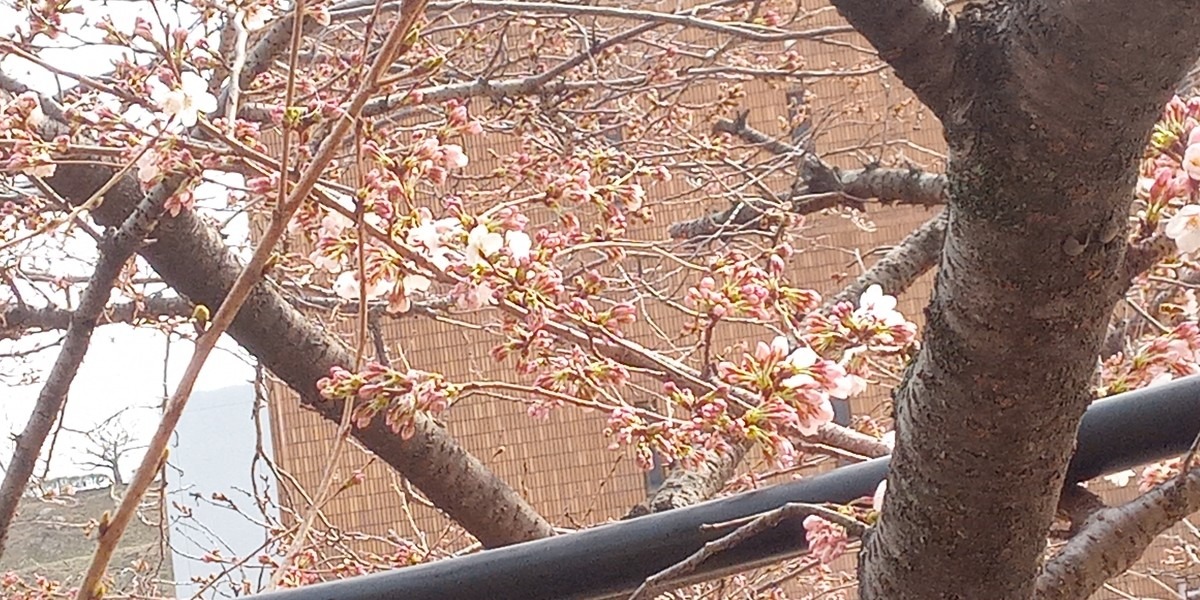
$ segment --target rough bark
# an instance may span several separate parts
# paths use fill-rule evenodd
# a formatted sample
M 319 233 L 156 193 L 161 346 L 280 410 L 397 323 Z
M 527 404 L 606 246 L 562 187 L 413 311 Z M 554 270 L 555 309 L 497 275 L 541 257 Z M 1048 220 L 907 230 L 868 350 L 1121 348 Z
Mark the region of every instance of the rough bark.
M 1100 509 L 1088 518 L 1085 526 L 1043 568 L 1036 581 L 1035 600 L 1085 600 L 1102 587 L 1105 582 L 1130 568 L 1157 537 L 1177 522 L 1200 509 L 1200 471 L 1193 471 L 1182 477 L 1177 477 L 1155 489 L 1121 506 Z
M 892 66 L 898 78 L 927 106 L 939 117 L 943 117 L 949 102 L 959 40 L 956 19 L 939 0 L 834 0 L 832 3 L 843 17 L 876 48 L 880 57 Z
M 160 318 L 183 317 L 191 314 L 194 305 L 185 298 L 175 297 L 150 296 L 139 301 L 134 301 L 111 305 L 105 308 L 99 316 L 98 324 L 121 323 L 133 323 L 141 319 L 155 320 Z M 73 311 L 53 306 L 37 308 L 15 305 L 4 307 L 0 312 L 0 338 L 17 337 L 29 331 L 43 331 L 67 328 L 71 322 Z
M 959 54 L 943 120 L 950 149 L 948 227 L 922 348 L 895 395 L 897 434 L 883 516 L 866 540 L 860 558 L 860 594 L 865 600 L 950 598 L 1011 600 L 1031 597 L 1047 530 L 1051 524 L 1078 422 L 1090 400 L 1088 386 L 1109 315 L 1123 288 L 1125 246 L 1123 237 L 1137 161 L 1155 119 L 1200 45 L 1200 4 L 1164 0 L 1144 3 L 1134 12 L 1121 2 L 1030 0 L 969 5 L 958 17 Z M 918 10 L 912 2 L 883 3 Z M 861 3 L 833 0 L 840 8 Z
M 437 506 L 489 548 L 553 535 L 553 528 L 515 492 L 431 420 L 419 420 L 414 437 L 405 441 L 377 419 L 365 428 L 356 428 L 352 434 L 367 448 L 410 480 Z M 352 367 L 354 359 L 350 349 L 290 305 L 271 287 L 260 283 L 251 294 L 228 333 L 301 397 L 301 401 L 332 422 L 340 421 L 342 406 L 321 399 L 316 392 L 316 382 L 334 366 Z M 218 308 L 242 267 L 221 239 L 220 234 L 194 212 L 184 212 L 159 224 L 154 240 L 139 252 L 171 287 L 194 302 Z M 63 164 L 48 182 L 60 195 L 72 202 L 82 202 L 113 173 L 105 167 Z M 92 213 L 97 222 L 107 226 L 120 221 L 143 195 L 135 178 L 126 176 L 107 194 L 105 203 Z

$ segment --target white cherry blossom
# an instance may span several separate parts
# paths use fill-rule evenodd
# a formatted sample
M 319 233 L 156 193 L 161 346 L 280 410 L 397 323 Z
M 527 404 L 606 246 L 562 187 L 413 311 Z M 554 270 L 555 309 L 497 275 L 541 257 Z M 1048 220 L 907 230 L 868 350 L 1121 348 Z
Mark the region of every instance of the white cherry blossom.
M 423 254 L 438 268 L 444 271 L 449 267 L 455 254 L 446 245 L 446 238 L 462 230 L 461 224 L 457 218 L 445 218 L 437 220 L 425 219 L 418 225 L 410 229 L 405 236 L 408 244 L 424 251 Z
M 1167 223 L 1164 229 L 1165 235 L 1174 241 L 1182 253 L 1187 254 L 1193 253 L 1200 248 L 1200 205 L 1191 204 L 1181 207 Z
M 504 245 L 504 236 L 497 232 L 490 232 L 486 226 L 480 223 L 469 232 L 465 256 L 468 266 L 474 266 L 486 262 L 486 258 L 498 252 Z
M 469 162 L 468 157 L 461 146 L 454 144 L 441 145 L 442 159 L 443 163 L 446 168 L 463 168 L 467 166 Z
M 185 127 L 191 127 L 196 124 L 199 112 L 209 113 L 217 109 L 217 99 L 207 91 L 207 81 L 195 73 L 186 72 L 181 75 L 181 82 L 179 87 L 156 93 L 154 98 L 167 116 L 175 118 Z
M 24 167 L 21 171 L 24 174 L 31 177 L 46 178 L 53 176 L 57 168 L 56 164 L 49 162 L 38 162 L 40 163 Z M 39 157 L 39 159 L 49 160 L 49 155 L 43 157 Z
M 408 273 L 402 280 L 402 284 L 405 295 L 409 295 L 413 292 L 424 292 L 430 289 L 432 282 L 430 279 L 418 273 Z
M 256 31 L 265 27 L 273 15 L 270 7 L 266 5 L 260 5 L 241 11 L 240 15 L 243 25 L 247 31 Z
M 903 324 L 905 320 L 902 314 L 896 310 L 897 302 L 895 297 L 885 294 L 879 284 L 873 284 L 864 291 L 860 297 L 859 310 L 873 316 L 884 324 L 889 326 Z
M 510 251 L 513 258 L 519 262 L 529 257 L 531 253 L 532 241 L 529 235 L 523 232 L 517 231 L 509 231 L 505 236 L 506 244 Z
M 333 287 L 336 294 L 341 298 L 351 300 L 358 299 L 360 294 L 359 289 L 359 280 L 356 272 L 352 271 L 345 271 L 338 276 Z M 378 298 L 385 294 L 387 290 L 391 287 L 391 282 L 385 280 L 381 280 L 372 284 L 368 283 L 366 291 L 366 295 L 369 300 Z
M 1109 482 L 1118 487 L 1126 487 L 1136 475 L 1135 471 L 1131 470 L 1126 470 L 1104 476 L 1104 479 Z

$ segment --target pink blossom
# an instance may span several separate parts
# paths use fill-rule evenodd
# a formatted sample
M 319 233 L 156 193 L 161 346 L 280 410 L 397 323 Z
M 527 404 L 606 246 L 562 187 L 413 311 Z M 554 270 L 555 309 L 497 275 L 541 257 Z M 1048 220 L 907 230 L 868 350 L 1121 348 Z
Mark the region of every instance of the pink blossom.
M 330 211 L 322 218 L 319 231 L 319 234 L 324 237 L 335 238 L 341 235 L 344 230 L 354 224 L 350 219 L 339 213 Z
M 24 92 L 15 99 L 14 103 L 25 110 L 25 123 L 27 127 L 33 130 L 39 129 L 45 121 L 45 116 L 40 103 L 40 96 L 33 92 Z
M 411 309 L 411 300 L 414 293 L 427 291 L 431 287 L 432 281 L 421 274 L 413 272 L 405 275 L 401 280 L 401 285 L 395 287 L 389 297 L 389 310 L 393 313 L 405 313 Z
M 335 294 L 344 299 L 355 300 L 359 298 L 359 280 L 357 271 L 345 271 L 338 276 L 333 287 Z M 366 293 L 368 299 L 374 299 L 383 295 L 392 283 L 381 280 L 374 282 L 368 282 L 367 286 Z
M 804 395 L 807 402 L 797 407 L 801 417 L 797 431 L 803 436 L 813 436 L 817 434 L 821 427 L 833 421 L 835 415 L 828 395 L 817 395 L 809 393 Z
M 446 168 L 463 168 L 467 166 L 469 161 L 461 146 L 453 144 L 449 144 L 441 146 L 442 158 L 442 162 Z
M 849 541 L 845 529 L 826 520 L 816 515 L 809 515 L 803 522 L 810 553 L 814 556 L 823 564 L 831 563 L 846 551 Z
M 1181 167 L 1192 180 L 1200 180 L 1200 144 L 1193 143 L 1186 148 Z
M 144 184 L 149 184 L 155 181 L 160 175 L 161 171 L 159 166 L 160 156 L 157 151 L 153 149 L 149 149 L 140 156 L 136 163 L 138 169 L 137 176 L 140 182 Z
M 1139 479 L 1139 492 L 1144 493 L 1164 483 L 1179 473 L 1182 463 L 1180 457 L 1166 461 L 1152 464 L 1144 468 Z
M 195 202 L 194 193 L 190 190 L 181 190 L 168 198 L 164 206 L 167 213 L 173 217 L 178 216 L 183 210 L 191 208 Z
M 468 310 L 474 310 L 482 308 L 489 305 L 493 305 L 497 303 L 495 297 L 495 289 L 485 282 L 474 285 L 460 285 L 460 289 L 456 289 L 458 299 L 457 303 L 459 307 Z

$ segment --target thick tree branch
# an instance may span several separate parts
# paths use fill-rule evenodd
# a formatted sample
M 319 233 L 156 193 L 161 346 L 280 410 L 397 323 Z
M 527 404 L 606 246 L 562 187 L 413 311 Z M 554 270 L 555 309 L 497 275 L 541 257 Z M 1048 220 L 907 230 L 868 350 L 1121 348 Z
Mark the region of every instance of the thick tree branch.
M 1069 526 L 1067 533 L 1068 537 L 1075 535 L 1097 515 L 1108 507 L 1101 498 L 1081 485 L 1077 484 L 1066 487 L 1059 499 L 1058 508 L 1059 514 L 1067 519 Z
M 841 291 L 827 299 L 827 305 L 842 302 L 856 303 L 859 297 L 871 285 L 880 285 L 886 293 L 896 296 L 908 289 L 915 281 L 937 265 L 945 238 L 948 216 L 947 212 L 942 212 L 917 228 Z
M 0 487 L 0 556 L 21 495 L 28 483 L 48 434 L 63 408 L 72 383 L 85 356 L 98 320 L 110 297 L 112 289 L 126 262 L 133 256 L 149 233 L 155 229 L 166 202 L 175 187 L 160 184 L 151 194 L 140 199 L 127 214 L 109 224 L 115 227 L 105 234 L 99 245 L 99 260 L 82 295 L 79 307 L 71 315 L 63 345 L 35 403 L 33 412 L 23 431 L 16 439 L 16 448 Z M 128 174 L 124 171 L 115 171 L 93 191 L 79 198 L 80 203 L 86 203 L 115 180 Z
M 107 307 L 99 316 L 97 324 L 116 323 L 134 323 L 142 319 L 185 317 L 191 313 L 193 306 L 187 299 L 178 297 L 150 296 L 139 301 L 126 302 Z M 9 337 L 16 337 L 27 331 L 44 331 L 69 328 L 74 312 L 58 307 L 33 308 L 17 305 L 4 307 L 0 314 L 0 338 Z
M 1097 511 L 1055 557 L 1044 565 L 1036 581 L 1035 600 L 1085 600 L 1102 587 L 1105 582 L 1130 568 L 1144 553 L 1157 536 L 1184 518 L 1200 509 L 1200 470 L 1193 470 L 1185 476 L 1175 478 L 1123 505 Z
M 367 448 L 411 481 L 425 496 L 489 548 L 553 535 L 553 527 L 513 490 L 430 419 L 418 419 L 415 435 L 407 440 L 392 432 L 380 418 L 363 428 L 354 428 L 353 435 Z M 299 393 L 301 401 L 334 423 L 340 422 L 341 406 L 323 400 L 316 391 L 316 382 L 327 375 L 333 366 L 351 367 L 354 363 L 353 353 L 342 342 L 298 311 L 270 286 L 260 283 L 251 293 L 228 333 L 287 385 Z M 243 267 L 224 242 L 219 232 L 194 212 L 186 211 L 158 225 L 154 241 L 139 251 L 167 284 L 191 301 L 217 310 Z M 83 203 L 113 175 L 113 169 L 97 164 L 65 163 L 47 181 L 56 192 L 73 204 Z M 121 177 L 91 214 L 100 225 L 112 225 L 125 219 L 144 195 L 135 176 Z
M 939 118 L 944 118 L 949 99 L 955 91 L 953 83 L 959 40 L 955 18 L 943 4 L 937 0 L 831 0 L 833 4 L 844 18 L 877 49 L 880 58 L 893 67 L 899 79 Z
M 83 293 L 79 308 L 70 315 L 68 328 L 62 347 L 38 396 L 32 413 L 22 433 L 15 438 L 15 448 L 0 486 L 0 557 L 4 552 L 6 540 L 21 497 L 33 473 L 42 448 L 53 425 L 63 408 L 70 387 L 88 349 L 96 323 L 110 295 L 114 282 L 132 252 L 124 253 L 110 247 L 103 250 L 91 280 Z
M 728 209 L 671 225 L 667 231 L 673 239 L 695 240 L 711 236 L 723 237 L 746 231 L 763 231 L 767 228 L 761 223 L 764 213 L 772 209 L 786 210 L 800 214 L 808 214 L 841 205 L 863 209 L 865 200 L 874 200 L 885 205 L 906 205 L 937 206 L 945 204 L 947 188 L 944 176 L 915 169 L 894 169 L 873 167 L 844 171 L 828 164 L 812 153 L 776 139 L 746 124 L 747 112 L 734 119 L 720 119 L 713 126 L 714 131 L 732 134 L 776 154 L 793 156 L 800 167 L 799 179 L 791 194 L 780 196 L 791 204 L 785 208 L 764 200 L 738 202 Z

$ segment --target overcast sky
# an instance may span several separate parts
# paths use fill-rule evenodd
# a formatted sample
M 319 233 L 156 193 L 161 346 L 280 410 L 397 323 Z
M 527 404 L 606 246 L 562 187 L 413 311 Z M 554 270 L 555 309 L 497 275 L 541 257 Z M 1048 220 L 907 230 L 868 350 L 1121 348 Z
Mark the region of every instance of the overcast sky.
M 158 421 L 157 410 L 164 397 L 163 363 L 167 356 L 167 336 L 161 332 L 112 324 L 96 331 L 86 358 L 72 386 L 64 420 L 66 427 L 85 431 L 124 408 L 123 420 L 140 439 L 148 439 Z M 0 403 L 0 427 L 14 434 L 24 427 L 41 386 L 39 382 L 20 386 L 32 373 L 45 377 L 58 352 L 57 346 L 17 359 L 6 355 L 52 344 L 62 335 L 57 332 L 0 342 L 0 385 L 4 385 L 4 402 Z M 64 275 L 89 276 L 95 259 L 94 241 L 77 234 L 63 247 L 28 252 L 22 259 L 24 268 Z M 86 0 L 71 5 L 83 7 L 86 14 L 66 16 L 64 22 L 69 31 L 78 32 L 84 19 L 95 19 L 100 13 L 112 19 L 118 27 L 130 26 L 138 15 L 156 24 L 161 16 L 168 24 L 179 21 L 167 9 L 182 4 L 158 3 L 163 12 L 157 16 L 148 1 Z M 196 391 L 216 389 L 252 380 L 253 369 L 236 345 L 227 336 L 208 360 L 196 387 Z M 125 50 L 106 46 L 89 46 L 78 48 L 80 40 L 62 39 L 56 43 L 77 47 L 50 51 L 41 55 L 49 61 L 87 75 L 99 75 L 111 71 L 111 61 Z M 49 95 L 76 82 L 51 74 L 22 59 L 9 55 L 0 58 L 0 70 Z M 84 474 L 77 465 L 80 436 L 63 435 L 50 466 L 50 477 Z M 192 352 L 192 343 L 177 337 L 171 346 L 166 379 L 168 393 L 173 392 Z M 226 203 L 222 187 L 209 184 L 196 191 L 199 205 L 225 208 Z M 0 33 L 8 33 L 23 17 L 0 5 Z M 234 239 L 245 239 L 247 228 L 244 218 L 233 221 L 225 231 Z M 7 435 L 0 442 L 0 458 L 9 456 L 13 444 Z M 136 453 L 127 459 L 130 473 L 140 459 Z M 92 41 L 100 38 L 96 32 L 82 36 Z

